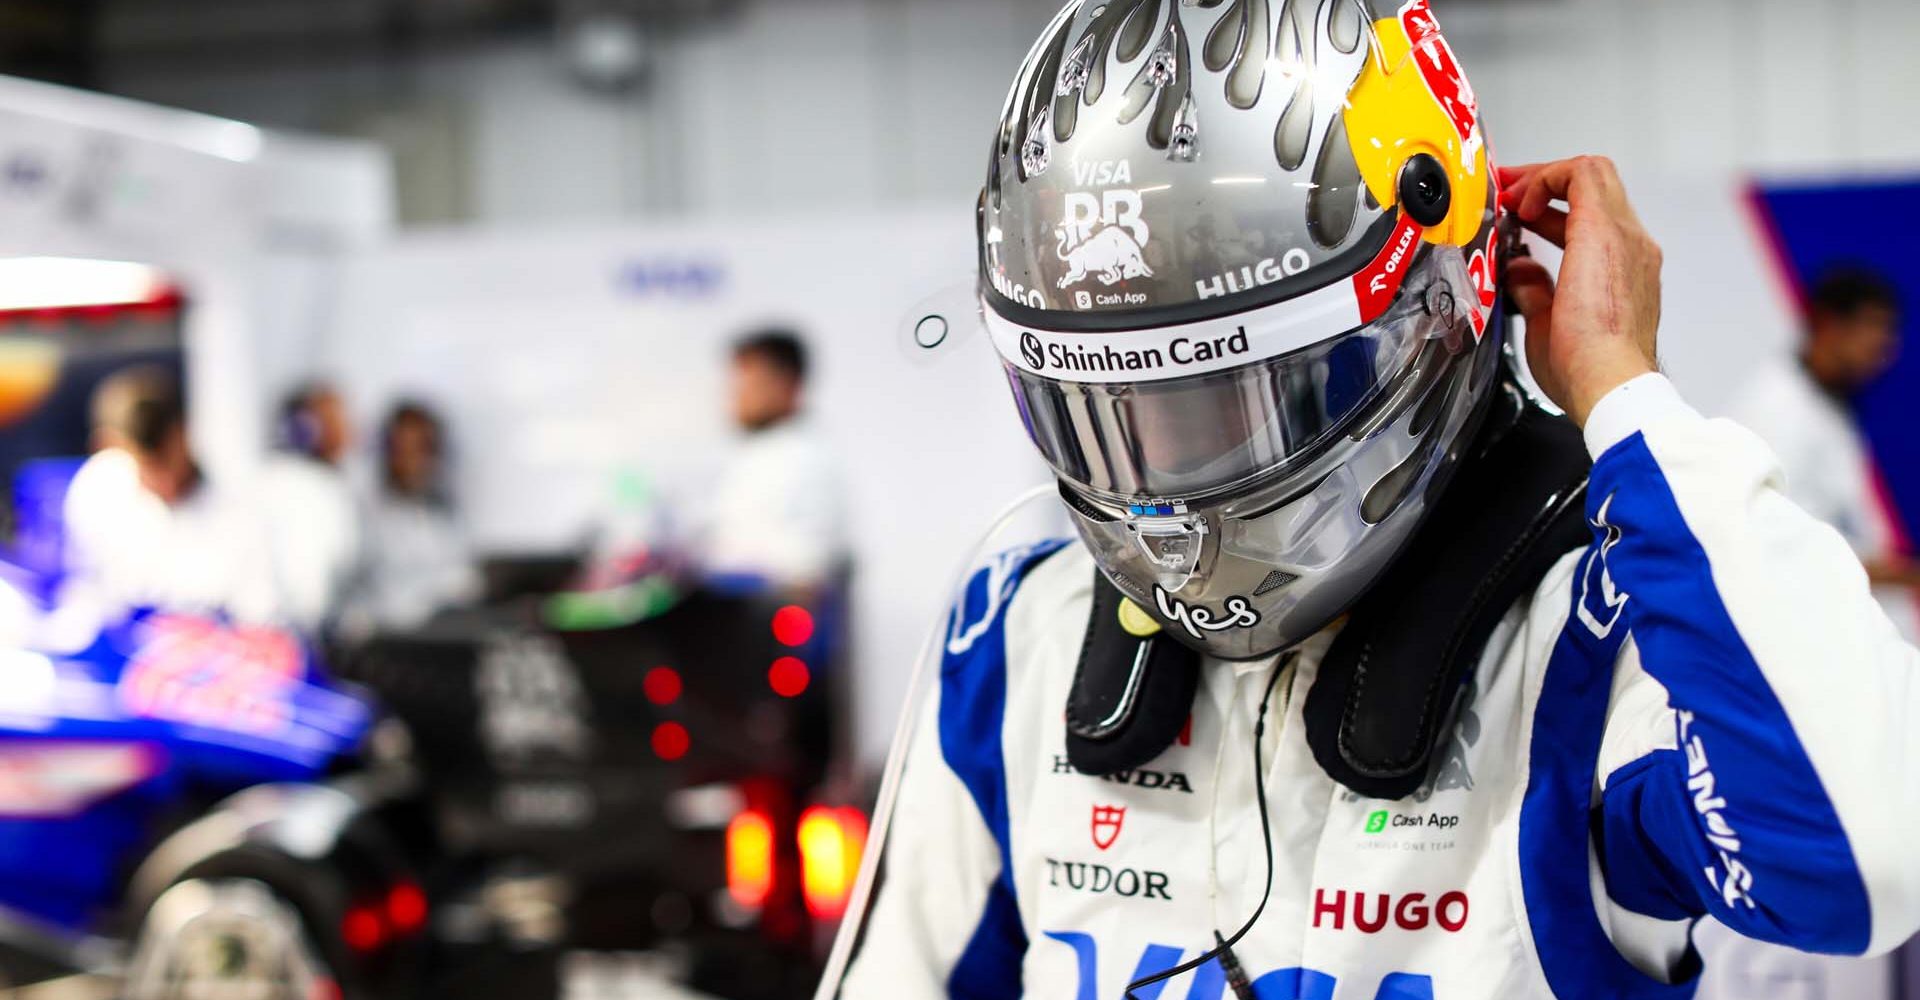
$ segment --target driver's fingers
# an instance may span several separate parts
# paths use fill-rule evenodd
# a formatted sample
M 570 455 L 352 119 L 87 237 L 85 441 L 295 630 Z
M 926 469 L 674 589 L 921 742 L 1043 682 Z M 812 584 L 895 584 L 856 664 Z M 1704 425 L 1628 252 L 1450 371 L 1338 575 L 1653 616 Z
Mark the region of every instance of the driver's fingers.
M 1553 164 L 1556 169 L 1541 172 L 1538 181 L 1554 192 L 1556 197 L 1567 201 L 1571 212 L 1596 212 L 1616 221 L 1637 221 L 1615 164 L 1607 157 L 1587 155 Z
M 1539 235 L 1556 246 L 1564 249 L 1566 245 L 1567 212 L 1547 205 L 1536 212 L 1533 218 L 1528 218 L 1523 214 L 1520 219 L 1525 228 Z
M 1497 166 L 1496 171 L 1496 179 L 1500 188 L 1504 190 L 1524 182 L 1530 176 L 1546 165 L 1539 163 L 1514 166 Z
M 1569 190 L 1573 183 L 1566 161 L 1549 165 L 1530 177 L 1517 192 L 1516 212 L 1524 222 L 1533 222 L 1556 200 L 1567 200 L 1570 205 Z

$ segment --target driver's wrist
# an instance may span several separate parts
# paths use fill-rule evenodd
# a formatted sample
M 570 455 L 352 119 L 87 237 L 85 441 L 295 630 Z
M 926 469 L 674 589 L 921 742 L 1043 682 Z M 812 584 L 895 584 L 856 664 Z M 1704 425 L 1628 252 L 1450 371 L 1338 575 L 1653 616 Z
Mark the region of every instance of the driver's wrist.
M 1657 373 L 1657 368 L 1643 357 L 1636 354 L 1588 366 L 1577 379 L 1571 380 L 1567 387 L 1568 400 L 1566 411 L 1576 425 L 1583 428 L 1587 426 L 1595 409 L 1610 395 L 1622 387 L 1644 376 Z
M 1583 433 L 1590 455 L 1597 461 L 1614 446 L 1638 433 L 1675 421 L 1700 420 L 1700 415 L 1682 399 L 1672 383 L 1663 375 L 1651 371 L 1622 383 L 1609 392 L 1592 408 L 1583 427 Z

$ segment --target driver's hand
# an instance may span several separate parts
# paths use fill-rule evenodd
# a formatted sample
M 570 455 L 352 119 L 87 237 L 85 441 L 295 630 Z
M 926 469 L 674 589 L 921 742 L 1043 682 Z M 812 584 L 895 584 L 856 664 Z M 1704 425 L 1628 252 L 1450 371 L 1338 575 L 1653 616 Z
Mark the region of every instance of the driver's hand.
M 1611 390 L 1635 377 L 1657 370 L 1656 338 L 1661 308 L 1660 273 L 1663 254 L 1636 217 L 1612 162 L 1602 157 L 1587 156 L 1499 170 L 1502 203 L 1514 212 L 1525 227 L 1565 250 L 1557 281 L 1540 263 L 1523 257 L 1509 261 L 1506 287 L 1526 322 L 1526 351 L 1530 368 L 1541 389 L 1581 427 L 1595 404 Z

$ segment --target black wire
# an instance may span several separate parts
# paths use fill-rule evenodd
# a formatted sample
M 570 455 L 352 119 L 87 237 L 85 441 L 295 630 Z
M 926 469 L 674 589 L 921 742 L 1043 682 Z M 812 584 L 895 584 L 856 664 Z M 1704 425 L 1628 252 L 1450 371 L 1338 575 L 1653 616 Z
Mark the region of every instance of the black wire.
M 1124 992 L 1125 1000 L 1139 1000 L 1134 995 L 1135 990 L 1161 982 L 1194 970 L 1211 961 L 1231 953 L 1232 946 L 1240 941 L 1259 920 L 1271 895 L 1275 872 L 1270 821 L 1264 783 L 1264 766 L 1261 753 L 1264 724 L 1272 692 L 1285 668 L 1292 663 L 1292 653 L 1275 666 L 1261 700 L 1254 729 L 1253 750 L 1255 767 L 1254 776 L 1266 861 L 1266 883 L 1261 901 L 1240 928 L 1223 941 L 1215 934 L 1217 945 L 1189 961 L 1129 983 Z

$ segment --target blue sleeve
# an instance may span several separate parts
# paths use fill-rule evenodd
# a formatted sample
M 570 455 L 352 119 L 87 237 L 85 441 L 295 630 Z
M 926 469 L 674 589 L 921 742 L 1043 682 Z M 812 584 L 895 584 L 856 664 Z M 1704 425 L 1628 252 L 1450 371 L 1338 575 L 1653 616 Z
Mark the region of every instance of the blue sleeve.
M 1678 748 L 1655 751 L 1607 775 L 1596 828 L 1609 894 L 1626 908 L 1659 918 L 1711 915 L 1746 936 L 1812 951 L 1855 954 L 1892 947 L 1915 929 L 1914 863 L 1883 825 L 1907 826 L 1920 811 L 1904 714 L 1913 702 L 1916 653 L 1895 636 L 1869 595 L 1858 563 L 1838 536 L 1792 507 L 1779 493 L 1771 455 L 1735 425 L 1701 419 L 1673 398 L 1656 400 L 1615 440 L 1601 427 L 1588 513 L 1604 540 L 1575 586 L 1582 589 L 1571 628 L 1628 627 L 1645 671 L 1667 689 Z

